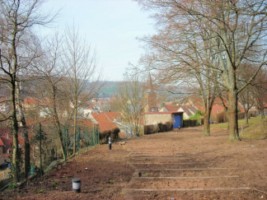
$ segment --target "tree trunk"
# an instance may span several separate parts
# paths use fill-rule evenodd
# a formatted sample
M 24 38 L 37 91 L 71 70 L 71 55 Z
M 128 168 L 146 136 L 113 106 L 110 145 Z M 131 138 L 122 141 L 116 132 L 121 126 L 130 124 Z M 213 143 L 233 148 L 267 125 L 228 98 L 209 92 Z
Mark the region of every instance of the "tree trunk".
M 210 120 L 210 111 L 207 111 L 204 116 L 204 127 L 203 132 L 204 136 L 210 136 L 210 122 L 209 124 Z
M 65 162 L 67 159 L 67 150 L 64 146 L 63 141 L 63 136 L 60 123 L 58 119 L 56 119 L 56 123 L 57 127 L 58 130 L 57 130 L 60 141 L 60 148 L 63 155 L 63 158 Z
M 245 121 L 245 125 L 248 125 L 249 121 L 248 123 L 248 117 L 249 119 L 248 114 L 248 110 L 246 108 L 244 113 L 245 117 L 244 115 Z
M 55 122 L 57 129 L 58 134 L 60 141 L 60 146 L 64 161 L 66 161 L 67 157 L 67 149 L 65 149 L 63 141 L 63 135 L 62 133 L 60 121 L 58 115 L 56 101 L 56 89 L 53 85 L 52 87 L 53 97 L 53 113 Z
M 76 74 L 75 76 L 75 87 L 74 91 L 75 89 L 74 94 L 75 92 L 74 101 L 74 118 L 73 125 L 74 131 L 73 129 L 74 133 L 74 139 L 73 154 L 75 154 L 77 150 L 76 145 L 77 147 L 77 140 L 76 142 L 77 132 L 76 134 L 77 130 L 77 123 L 78 107 L 78 96 L 79 98 L 78 89 L 78 84 Z
M 16 104 L 16 99 L 15 95 L 16 87 L 15 81 L 11 81 L 12 87 L 12 106 L 13 110 L 12 117 L 12 127 L 13 139 L 12 146 L 13 150 L 12 155 L 12 168 L 13 180 L 15 183 L 19 182 L 20 178 L 20 154 L 19 149 L 18 134 L 19 130 L 17 117 Z M 13 77 L 12 80 L 15 80 L 15 77 Z
M 30 168 L 30 145 L 28 133 L 26 122 L 24 117 L 23 117 L 21 122 L 22 122 L 23 129 L 24 143 L 24 162 L 25 174 L 25 178 L 27 179 L 29 174 Z
M 26 131 L 26 134 L 24 131 L 24 142 L 25 148 L 24 146 L 25 153 L 24 151 L 25 155 L 24 160 L 25 164 L 24 162 L 25 172 L 25 178 L 27 179 L 29 175 L 30 167 L 30 144 L 28 136 L 28 131 Z
M 30 145 L 28 133 L 27 125 L 21 102 L 20 97 L 20 88 L 18 84 L 18 82 L 16 82 L 17 84 L 16 90 L 17 104 L 17 108 L 19 115 L 19 119 L 22 124 L 23 131 L 24 143 L 24 167 L 25 177 L 27 180 L 29 172 L 30 168 Z
M 238 118 L 237 111 L 238 113 L 237 102 L 237 97 L 236 90 L 233 90 L 228 92 L 228 111 L 229 129 L 229 139 L 232 141 L 236 140 L 240 140 L 239 136 L 238 125 Z
M 135 123 L 135 133 L 138 138 L 140 135 L 139 127 L 138 124 Z
M 40 136 L 39 141 L 39 153 L 40 159 L 39 157 L 40 161 L 39 159 L 40 163 L 40 166 L 39 166 L 41 174 L 42 175 L 43 175 L 42 172 L 43 172 L 42 157 L 42 140 L 41 131 L 41 127 L 40 129 L 40 133 L 38 134 L 40 134 L 39 138 Z
M 74 139 L 73 150 L 73 154 L 77 153 L 76 152 L 76 136 L 77 134 L 76 133 L 77 129 L 76 131 L 77 121 L 77 105 L 75 101 L 74 116 L 73 128 L 74 134 Z
M 264 108 L 263 105 L 260 109 L 261 120 L 262 119 L 266 118 L 265 117 Z
M 12 169 L 13 179 L 15 183 L 19 182 L 20 178 L 20 155 L 18 141 L 18 130 L 16 130 L 16 127 L 15 129 L 13 124 L 13 144 L 12 149 L 13 147 L 12 158 Z
M 209 89 L 206 96 L 203 96 L 203 100 L 205 108 L 204 119 L 204 127 L 203 132 L 204 136 L 210 136 L 210 120 L 212 107 L 214 100 L 213 98 L 210 98 L 210 87 Z
M 236 98 L 235 102 L 236 106 L 235 104 L 235 114 L 236 116 L 235 121 L 236 125 L 235 128 L 236 126 L 236 131 L 237 139 L 240 140 L 241 140 L 239 134 L 239 125 L 238 121 L 239 123 L 238 118 L 239 120 L 238 114 L 239 110 L 238 109 L 238 96 L 237 92 L 235 92 L 235 100 Z M 234 90 L 236 91 L 238 90 Z

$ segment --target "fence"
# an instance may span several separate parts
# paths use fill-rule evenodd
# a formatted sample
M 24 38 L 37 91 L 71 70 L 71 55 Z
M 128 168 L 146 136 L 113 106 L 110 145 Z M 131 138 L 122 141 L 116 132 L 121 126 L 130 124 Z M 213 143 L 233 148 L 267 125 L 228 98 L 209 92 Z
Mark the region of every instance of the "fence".
M 73 127 L 64 127 L 63 132 L 63 138 L 64 150 L 69 152 L 64 152 L 67 154 L 72 153 L 72 152 L 74 145 L 74 138 L 75 140 L 76 148 L 77 152 L 78 151 L 83 148 L 97 145 L 98 143 L 99 145 L 99 133 L 97 128 L 77 127 L 76 132 L 76 137 L 75 139 L 74 137 L 74 134 L 71 134 L 73 130 Z
M 43 165 L 43 170 L 53 162 L 58 160 L 62 160 L 64 154 L 67 158 L 73 154 L 74 144 L 75 142 L 76 146 L 76 152 L 82 151 L 82 150 L 99 144 L 99 133 L 97 128 L 95 127 L 90 128 L 86 127 L 80 126 L 76 128 L 76 134 L 73 133 L 73 126 L 66 126 L 61 129 L 63 147 L 63 151 L 62 153 L 61 143 L 58 130 L 56 127 L 50 125 L 48 126 L 42 126 L 43 130 L 46 135 L 46 139 L 42 141 L 41 153 L 42 151 L 41 157 Z M 32 164 L 34 171 L 38 170 L 41 161 L 40 158 L 40 148 L 36 142 L 32 141 L 32 146 L 31 144 L 33 150 L 32 155 Z M 74 134 L 76 136 L 74 139 Z

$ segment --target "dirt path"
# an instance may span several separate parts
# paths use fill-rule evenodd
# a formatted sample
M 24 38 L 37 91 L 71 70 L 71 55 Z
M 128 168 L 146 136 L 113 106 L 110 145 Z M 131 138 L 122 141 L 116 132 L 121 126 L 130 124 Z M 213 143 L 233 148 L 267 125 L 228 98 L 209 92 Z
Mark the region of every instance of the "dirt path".
M 125 190 L 127 199 L 267 199 L 267 163 L 265 158 L 267 158 L 267 145 L 266 141 L 242 142 L 234 144 L 227 142 L 227 136 L 224 132 L 218 133 L 214 136 L 208 138 L 202 137 L 199 129 L 184 129 L 177 133 L 168 133 L 149 136 L 138 141 L 131 141 L 127 146 L 130 153 L 129 161 L 135 170 L 133 177 Z
M 29 185 L 25 188 L 12 194 L 12 198 L 23 199 L 119 199 L 133 200 L 148 199 L 241 199 L 267 199 L 267 140 L 255 141 L 246 141 L 231 143 L 227 141 L 227 134 L 223 131 L 215 133 L 210 137 L 202 137 L 200 128 L 189 128 L 182 129 L 178 132 L 172 132 L 150 135 L 127 141 L 125 145 L 118 143 L 114 144 L 111 152 L 106 145 L 99 146 L 92 150 L 80 156 L 55 170 L 51 173 Z M 71 177 L 77 177 L 81 178 L 82 184 L 82 189 L 81 193 L 74 193 L 71 189 Z M 6 199 L 1 196 L 0 199 Z

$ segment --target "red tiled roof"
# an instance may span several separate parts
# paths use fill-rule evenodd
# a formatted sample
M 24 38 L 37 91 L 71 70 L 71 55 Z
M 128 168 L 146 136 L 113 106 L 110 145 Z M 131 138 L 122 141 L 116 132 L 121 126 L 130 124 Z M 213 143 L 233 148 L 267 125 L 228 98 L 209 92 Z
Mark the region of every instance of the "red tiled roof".
M 38 100 L 36 98 L 28 97 L 24 99 L 24 104 L 33 105 L 38 105 Z
M 155 114 L 159 115 L 164 114 L 170 114 L 179 113 L 183 113 L 181 112 L 176 111 L 172 112 L 145 112 L 145 114 Z
M 0 146 L 5 146 L 1 138 L 0 139 Z
M 12 148 L 12 144 L 13 138 L 11 135 L 10 130 L 9 128 L 1 128 L 0 131 L 0 137 L 4 145 L 7 149 L 10 148 Z M 21 146 L 25 145 L 24 144 L 24 139 L 22 135 L 21 137 L 21 130 L 18 136 L 18 141 Z
M 46 118 L 42 118 L 44 119 L 40 118 L 36 119 L 38 118 L 32 118 L 28 117 L 26 120 L 27 126 L 31 126 L 38 125 L 40 123 L 43 125 L 52 124 L 54 123 L 54 119 L 52 117 Z
M 173 112 L 177 112 L 179 107 L 175 105 L 171 104 L 167 104 L 166 106 L 165 104 L 165 107 L 168 111 Z
M 212 116 L 216 116 L 216 115 L 225 111 L 225 109 L 223 105 L 224 103 L 227 107 L 227 103 L 228 103 L 226 99 L 215 98 L 212 108 L 211 114 Z M 196 108 L 202 112 L 206 111 L 205 110 L 202 102 L 200 97 L 195 97 L 191 98 L 191 100 L 193 104 Z M 239 104 L 238 103 L 238 108 L 241 113 L 244 112 L 244 111 L 243 107 Z
M 2 140 L 3 145 L 1 146 L 4 146 L 6 150 L 9 149 L 13 148 L 12 147 L 12 143 L 11 139 L 6 138 L 2 136 L 0 139 L 1 142 Z
M 37 99 L 37 98 L 30 97 L 26 97 L 23 102 L 24 104 L 24 106 L 32 107 L 37 106 L 47 106 L 51 105 L 51 102 L 52 100 L 48 98 Z
M 18 135 L 18 142 L 19 144 L 24 146 L 24 141 L 25 143 L 24 137 L 23 137 L 20 135 Z
M 94 124 L 91 120 L 85 119 L 81 119 L 77 121 L 77 124 L 80 125 L 88 127 L 93 127 L 94 125 Z
M 201 98 L 196 96 L 191 96 L 189 99 L 191 100 L 192 106 L 193 106 L 198 110 L 202 112 L 204 112 L 205 108 L 204 107 L 203 102 Z
M 189 116 L 192 115 L 192 114 L 189 109 L 188 107 L 190 106 L 185 106 L 187 105 L 183 106 L 180 106 L 179 110 L 183 110 L 182 111 Z
M 116 118 L 120 117 L 120 113 L 114 112 L 104 112 L 100 113 L 92 113 L 93 118 L 96 120 L 99 126 L 100 132 L 108 131 L 117 128 L 117 125 L 113 122 Z
M 216 114 L 221 113 L 225 111 L 223 106 L 219 104 L 213 104 L 211 114 L 214 115 L 218 115 Z

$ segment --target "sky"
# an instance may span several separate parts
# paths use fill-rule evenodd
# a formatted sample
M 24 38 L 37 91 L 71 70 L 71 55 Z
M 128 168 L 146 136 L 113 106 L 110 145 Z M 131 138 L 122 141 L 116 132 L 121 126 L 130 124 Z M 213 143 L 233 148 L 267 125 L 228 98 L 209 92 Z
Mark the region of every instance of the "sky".
M 153 20 L 149 15 L 149 13 L 144 10 L 135 2 L 131 0 L 47 0 L 43 7 L 44 11 L 55 12 L 59 10 L 59 13 L 52 25 L 50 25 L 48 33 L 56 32 L 63 33 L 67 26 L 73 26 L 73 22 L 79 30 L 79 33 L 86 38 L 87 42 L 95 49 L 98 69 L 101 69 L 101 79 L 115 81 L 123 80 L 123 75 L 130 66 L 129 63 L 136 65 L 138 65 L 138 61 L 142 54 L 144 54 L 144 50 L 141 46 L 145 45 L 137 39 L 154 34 L 154 25 Z

